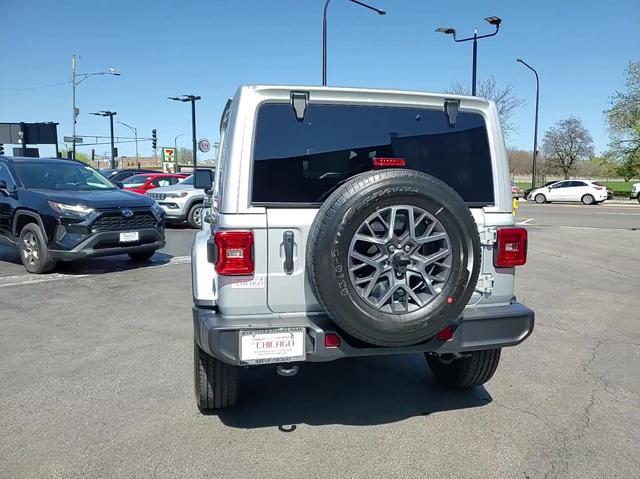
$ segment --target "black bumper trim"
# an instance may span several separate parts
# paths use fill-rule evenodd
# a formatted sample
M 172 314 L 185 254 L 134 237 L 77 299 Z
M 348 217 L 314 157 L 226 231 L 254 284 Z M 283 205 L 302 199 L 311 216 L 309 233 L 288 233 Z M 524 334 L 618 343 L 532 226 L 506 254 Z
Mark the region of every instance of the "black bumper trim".
M 242 365 L 239 356 L 239 330 L 291 327 L 307 327 L 306 351 L 307 355 L 306 361 L 315 362 L 330 361 L 348 357 L 430 352 L 440 354 L 499 348 L 517 345 L 523 341 L 532 333 L 534 326 L 534 312 L 520 303 L 515 302 L 509 305 L 473 308 L 464 312 L 463 316 L 450 341 L 441 341 L 434 338 L 424 343 L 407 347 L 356 347 L 350 344 L 346 338 L 338 332 L 333 322 L 325 314 L 313 315 L 277 315 L 239 318 L 235 319 L 221 317 L 215 308 L 193 308 L 194 335 L 197 342 L 205 352 L 228 364 L 235 365 Z M 324 348 L 324 332 L 332 332 L 341 336 L 341 344 L 339 348 Z
M 49 254 L 53 259 L 63 261 L 69 261 L 87 258 L 144 252 L 161 249 L 165 246 L 165 241 L 163 232 L 155 228 L 138 229 L 139 235 L 139 241 L 131 244 L 121 243 L 117 246 L 105 247 L 100 247 L 100 245 L 117 243 L 119 240 L 119 234 L 124 231 L 116 231 L 100 232 L 93 234 L 89 237 L 70 250 L 49 250 Z

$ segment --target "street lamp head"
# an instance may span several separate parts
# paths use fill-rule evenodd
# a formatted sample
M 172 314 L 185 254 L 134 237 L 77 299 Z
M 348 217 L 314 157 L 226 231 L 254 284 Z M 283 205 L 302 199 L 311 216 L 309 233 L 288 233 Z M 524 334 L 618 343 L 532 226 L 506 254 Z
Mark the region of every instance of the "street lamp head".
M 109 116 L 114 116 L 118 113 L 117 112 L 107 111 L 99 111 L 101 112 L 91 113 L 93 115 L 106 117 Z
M 446 34 L 451 34 L 455 35 L 456 31 L 454 28 L 448 27 L 442 27 L 437 29 L 434 31 Z
M 121 76 L 121 74 L 117 72 L 116 68 L 112 67 L 109 67 L 108 70 L 108 74 L 116 76 Z
M 377 12 L 378 14 L 382 16 L 382 15 L 386 15 L 387 12 L 381 9 L 378 9 Z
M 488 23 L 497 27 L 498 28 L 502 21 L 500 17 L 494 16 L 490 16 L 485 18 L 485 22 L 486 20 Z
M 517 58 L 516 61 L 521 63 L 525 63 L 524 62 L 521 58 Z

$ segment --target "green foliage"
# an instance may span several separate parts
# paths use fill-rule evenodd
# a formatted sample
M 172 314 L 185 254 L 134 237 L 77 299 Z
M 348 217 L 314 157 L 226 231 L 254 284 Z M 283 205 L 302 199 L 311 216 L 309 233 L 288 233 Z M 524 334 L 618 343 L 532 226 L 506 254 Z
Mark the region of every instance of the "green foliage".
M 87 154 L 76 150 L 76 160 L 81 161 L 85 163 L 90 166 L 92 166 L 90 156 Z M 63 149 L 59 151 L 63 159 L 64 158 L 68 158 L 68 151 L 70 150 L 64 149 Z
M 586 160 L 594 156 L 594 149 L 592 137 L 579 118 L 571 117 L 560 121 L 546 131 L 543 138 L 542 147 L 543 153 L 545 158 L 544 165 L 550 172 L 557 171 L 561 172 L 567 180 L 579 161 Z
M 606 121 L 609 127 L 610 137 L 609 149 L 607 153 L 618 164 L 617 173 L 628 181 L 632 178 L 640 176 L 640 62 L 630 62 L 627 68 L 626 91 L 618 91 L 613 94 L 610 100 L 610 108 L 605 111 Z

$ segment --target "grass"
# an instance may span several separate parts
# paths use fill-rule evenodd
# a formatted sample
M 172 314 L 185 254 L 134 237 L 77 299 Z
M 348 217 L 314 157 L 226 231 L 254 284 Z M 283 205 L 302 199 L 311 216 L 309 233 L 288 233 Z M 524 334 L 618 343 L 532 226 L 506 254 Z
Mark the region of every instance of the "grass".
M 599 183 L 605 185 L 613 190 L 614 196 L 629 197 L 634 180 L 627 182 L 622 181 L 624 180 L 613 180 L 611 181 L 599 181 Z M 523 182 L 516 182 L 517 185 L 525 191 L 531 187 L 531 183 L 525 181 Z

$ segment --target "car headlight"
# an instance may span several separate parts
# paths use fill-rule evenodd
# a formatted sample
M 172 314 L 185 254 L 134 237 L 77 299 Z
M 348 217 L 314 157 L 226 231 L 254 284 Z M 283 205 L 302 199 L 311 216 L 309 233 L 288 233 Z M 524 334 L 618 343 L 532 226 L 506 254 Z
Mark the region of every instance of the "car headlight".
M 187 196 L 188 194 L 188 192 L 182 192 L 178 193 L 172 193 L 166 194 L 166 198 L 182 198 Z
M 64 214 L 73 215 L 83 217 L 87 216 L 94 211 L 94 209 L 83 205 L 71 205 L 60 203 L 54 201 L 48 200 L 49 206 L 55 211 Z
M 165 214 L 164 211 L 157 202 L 154 201 L 153 205 L 151 206 L 151 210 L 155 217 L 158 221 L 162 220 Z

